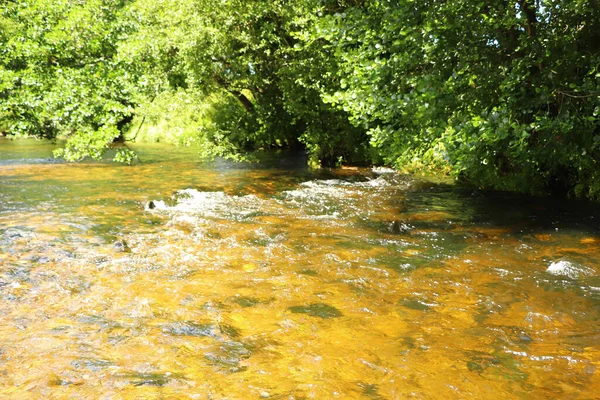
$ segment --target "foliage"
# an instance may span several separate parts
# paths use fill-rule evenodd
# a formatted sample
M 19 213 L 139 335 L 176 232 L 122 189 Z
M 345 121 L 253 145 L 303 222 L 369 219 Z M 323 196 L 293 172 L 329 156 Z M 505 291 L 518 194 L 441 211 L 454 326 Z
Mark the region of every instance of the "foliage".
M 247 116 L 244 109 L 233 96 L 223 93 L 213 93 L 207 96 L 200 92 L 192 90 L 185 90 L 180 88 L 163 92 L 153 99 L 141 103 L 136 110 L 136 115 L 131 124 L 131 129 L 126 135 L 126 140 L 145 142 L 164 142 L 175 145 L 197 147 L 201 156 L 209 158 L 219 156 L 238 159 L 246 144 L 247 131 L 244 127 Z
M 169 0 L 161 2 L 137 1 L 134 6 L 143 23 L 140 30 L 133 36 L 124 49 L 138 65 L 147 65 L 147 75 L 164 77 L 162 81 L 153 77 L 149 97 L 162 90 L 172 91 L 178 88 L 203 94 L 209 103 L 214 97 L 236 99 L 246 112 L 246 117 L 240 118 L 238 110 L 230 108 L 232 121 L 207 130 L 220 133 L 213 137 L 186 124 L 198 133 L 205 149 L 222 149 L 222 141 L 227 143 L 224 153 L 239 152 L 248 149 L 279 147 L 297 147 L 303 143 L 316 163 L 333 163 L 341 158 L 351 161 L 364 160 L 365 139 L 364 130 L 353 127 L 344 112 L 322 102 L 318 88 L 313 81 L 323 72 L 317 66 L 327 66 L 328 57 L 315 47 L 301 45 L 294 35 L 314 20 L 310 2 L 264 1 Z M 207 121 L 196 126 L 210 126 Z
M 49 7 L 48 1 L 38 0 L 23 1 L 17 0 L 5 3 L 0 10 L 0 47 L 2 51 L 0 58 L 0 132 L 18 136 L 68 137 L 67 147 L 60 153 L 70 160 L 78 160 L 86 156 L 97 158 L 119 134 L 115 127 L 133 113 L 131 101 L 132 83 L 118 61 L 115 43 L 125 37 L 133 28 L 130 19 L 124 11 L 126 2 L 122 0 L 93 0 L 82 2 L 54 0 Z
M 279 147 L 306 148 L 313 165 L 380 162 L 397 168 L 424 171 L 450 171 L 459 178 L 482 187 L 537 192 L 562 190 L 578 196 L 600 199 L 600 133 L 598 120 L 600 112 L 600 9 L 599 0 L 506 0 L 441 2 L 433 0 L 252 0 L 86 0 L 16 0 L 3 3 L 0 15 L 0 133 L 68 138 L 66 146 L 57 154 L 69 160 L 100 156 L 115 140 L 124 136 L 199 146 L 203 155 L 238 157 L 250 149 Z M 134 157 L 122 148 L 115 159 L 131 163 Z
M 376 147 L 386 162 L 402 168 L 407 165 L 428 166 L 449 165 L 456 175 L 479 186 L 524 191 L 568 190 L 575 194 L 596 198 L 600 197 L 599 160 L 600 66 L 600 8 L 595 1 L 542 0 L 535 3 L 529 0 L 476 2 L 469 0 L 447 1 L 370 1 L 344 7 L 320 19 L 311 35 L 332 44 L 340 70 L 337 74 L 342 88 L 324 93 L 324 99 L 349 113 L 354 124 L 368 127 L 371 144 Z

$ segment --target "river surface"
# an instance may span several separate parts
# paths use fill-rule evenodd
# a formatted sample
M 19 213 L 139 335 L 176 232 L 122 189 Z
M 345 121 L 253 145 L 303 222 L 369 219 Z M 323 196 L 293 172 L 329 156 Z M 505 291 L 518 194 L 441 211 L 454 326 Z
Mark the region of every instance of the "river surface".
M 65 164 L 51 159 L 52 145 L 42 142 L 0 140 L 0 399 L 477 399 L 600 399 L 600 207 L 589 204 L 476 191 L 384 170 L 309 171 L 302 156 L 279 154 L 257 163 L 199 162 L 192 150 L 136 144 L 141 162 L 131 167 L 110 163 Z

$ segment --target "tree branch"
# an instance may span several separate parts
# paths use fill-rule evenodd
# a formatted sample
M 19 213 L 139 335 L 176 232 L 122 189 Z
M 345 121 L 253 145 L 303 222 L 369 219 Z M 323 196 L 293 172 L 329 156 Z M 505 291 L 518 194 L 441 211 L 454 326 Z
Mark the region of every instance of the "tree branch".
M 215 81 L 223 88 L 234 96 L 240 102 L 247 112 L 254 112 L 254 105 L 241 91 L 232 89 L 229 87 L 223 78 L 215 74 L 214 76 Z
M 526 28 L 527 33 L 530 38 L 536 36 L 536 30 L 537 18 L 535 9 L 531 9 L 529 6 L 528 0 L 518 0 L 519 7 L 525 16 L 527 21 Z

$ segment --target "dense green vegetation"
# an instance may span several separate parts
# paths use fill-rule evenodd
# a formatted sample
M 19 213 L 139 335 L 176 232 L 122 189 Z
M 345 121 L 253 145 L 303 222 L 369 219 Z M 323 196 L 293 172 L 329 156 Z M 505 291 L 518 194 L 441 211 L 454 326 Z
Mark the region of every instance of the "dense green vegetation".
M 534 192 L 557 191 L 598 200 L 600 196 L 600 2 L 596 0 L 459 0 L 448 2 L 429 0 L 271 0 L 5 0 L 0 7 L 0 132 L 4 135 L 67 138 L 66 146 L 56 154 L 70 160 L 101 157 L 103 151 L 123 139 L 163 140 L 178 144 L 198 146 L 203 156 L 239 157 L 247 151 L 260 148 L 306 148 L 313 165 L 337 165 L 343 163 L 381 163 L 406 170 L 445 171 L 481 187 Z M 119 146 L 116 159 L 130 163 L 134 156 L 123 146 Z

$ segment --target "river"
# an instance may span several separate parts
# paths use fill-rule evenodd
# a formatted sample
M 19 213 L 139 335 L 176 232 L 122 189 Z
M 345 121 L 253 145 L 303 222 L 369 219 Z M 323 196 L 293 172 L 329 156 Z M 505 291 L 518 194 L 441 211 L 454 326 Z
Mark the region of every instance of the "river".
M 406 399 L 587 399 L 600 398 L 600 206 L 584 203 L 469 190 L 447 183 L 375 169 L 307 170 L 303 156 L 278 153 L 256 163 L 200 162 L 193 150 L 154 145 L 133 145 L 142 161 L 132 166 L 105 163 L 66 164 L 52 159 L 49 142 L 0 140 L 0 399 Z

